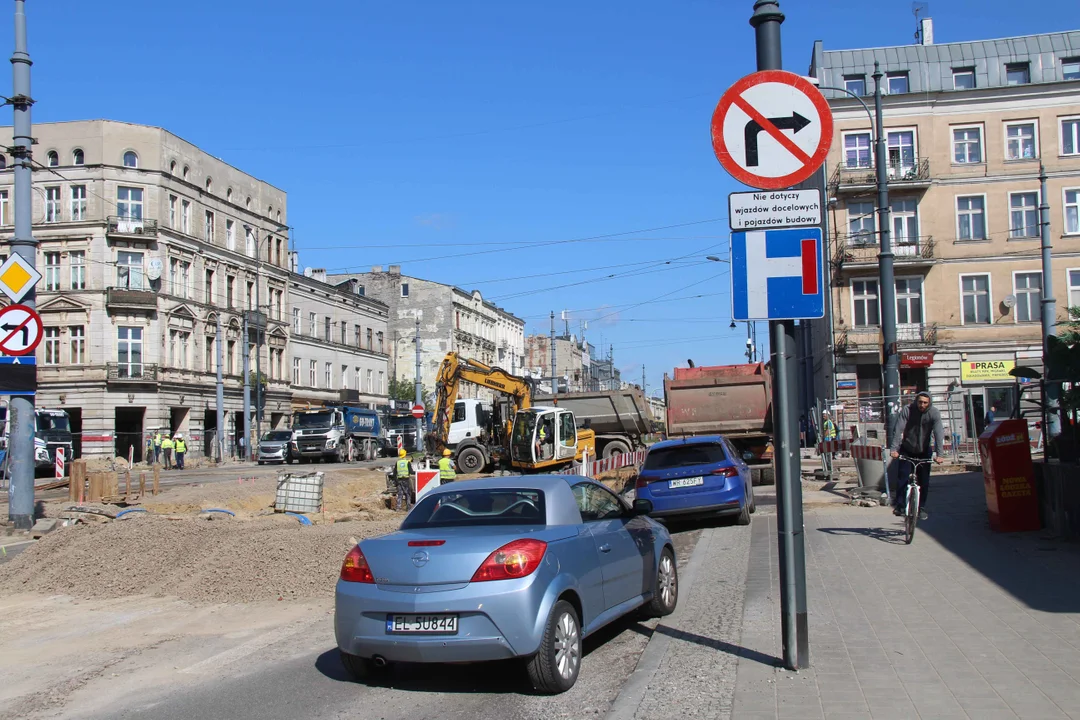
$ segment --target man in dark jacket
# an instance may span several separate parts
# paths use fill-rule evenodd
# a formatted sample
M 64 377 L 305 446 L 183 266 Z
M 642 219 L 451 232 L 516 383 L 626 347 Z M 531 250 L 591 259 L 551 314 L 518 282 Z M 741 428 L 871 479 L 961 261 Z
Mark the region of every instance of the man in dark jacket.
M 935 452 L 943 452 L 943 426 L 939 411 L 932 407 L 930 393 L 920 392 L 913 403 L 900 411 L 890 448 L 892 458 L 899 458 L 901 454 L 909 458 L 929 460 L 933 458 L 937 463 L 943 463 L 943 457 Z M 893 495 L 894 515 L 901 516 L 905 513 L 903 507 L 906 499 L 906 486 L 912 470 L 913 462 L 901 459 L 897 464 L 897 471 Z M 924 521 L 927 517 L 925 506 L 929 488 L 930 464 L 918 464 L 916 472 L 920 491 L 919 517 Z

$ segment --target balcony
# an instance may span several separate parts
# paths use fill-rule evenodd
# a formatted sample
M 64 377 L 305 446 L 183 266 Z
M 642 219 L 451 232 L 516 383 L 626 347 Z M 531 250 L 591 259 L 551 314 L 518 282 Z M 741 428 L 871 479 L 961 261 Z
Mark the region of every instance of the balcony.
M 838 244 L 833 253 L 833 260 L 836 270 L 841 270 L 846 266 L 851 268 L 867 266 L 878 266 L 880 249 L 874 240 L 876 236 L 869 236 L 848 237 L 846 244 Z M 894 264 L 912 266 L 934 263 L 935 257 L 935 243 L 932 236 L 911 238 L 893 243 Z M 871 242 L 863 242 L 864 238 L 869 238 Z
M 928 158 L 917 158 L 908 161 L 893 160 L 888 163 L 889 189 L 926 189 L 931 183 L 931 178 Z M 876 171 L 874 167 L 851 167 L 842 164 L 836 168 L 828 185 L 832 193 L 864 193 L 876 189 Z
M 157 384 L 159 380 L 159 366 L 155 364 L 135 363 L 106 363 L 106 379 L 109 384 Z
M 158 224 L 156 220 L 141 218 L 133 218 L 117 216 L 107 216 L 107 236 L 132 241 L 157 239 L 158 234 Z
M 141 311 L 156 310 L 157 304 L 157 294 L 151 290 L 136 289 L 127 287 L 108 287 L 106 293 L 106 309 L 111 310 L 127 309 Z
M 883 345 L 880 326 L 870 326 L 848 327 L 837 331 L 835 347 L 838 354 L 878 353 Z M 897 348 L 910 348 L 936 346 L 938 326 L 934 323 L 929 324 L 897 324 Z

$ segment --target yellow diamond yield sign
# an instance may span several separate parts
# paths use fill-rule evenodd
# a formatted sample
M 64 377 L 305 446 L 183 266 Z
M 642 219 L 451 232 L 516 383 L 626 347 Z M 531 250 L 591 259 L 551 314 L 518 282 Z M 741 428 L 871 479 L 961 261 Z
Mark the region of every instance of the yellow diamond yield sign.
M 42 276 L 32 265 L 17 254 L 12 254 L 0 267 L 0 290 L 13 302 L 17 303 L 32 289 Z

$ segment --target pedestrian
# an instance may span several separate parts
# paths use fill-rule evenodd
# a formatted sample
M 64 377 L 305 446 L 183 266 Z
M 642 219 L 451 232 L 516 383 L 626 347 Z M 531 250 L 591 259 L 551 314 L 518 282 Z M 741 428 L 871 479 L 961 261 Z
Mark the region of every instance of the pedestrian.
M 406 450 L 403 448 L 399 448 L 398 453 L 398 458 L 395 468 L 396 498 L 397 503 L 395 509 L 399 511 L 404 510 L 408 510 L 409 502 L 409 494 L 411 477 L 413 473 L 412 463 L 408 459 Z
M 807 430 L 806 419 L 805 415 L 800 415 L 799 421 L 800 443 L 800 447 L 805 449 L 807 438 Z
M 989 426 L 995 421 L 996 413 L 996 405 L 991 405 L 985 416 L 985 426 Z
M 897 418 L 896 431 L 890 444 L 890 456 L 895 459 L 900 458 L 901 452 L 907 457 L 917 460 L 928 460 L 932 458 L 939 464 L 943 462 L 944 432 L 940 413 L 932 404 L 931 396 L 926 392 L 920 392 L 913 403 L 901 410 Z M 905 488 L 913 468 L 913 462 L 902 459 L 898 462 L 893 497 L 894 515 L 904 516 Z M 919 519 L 926 520 L 928 516 L 925 509 L 929 488 L 930 464 L 921 462 L 915 470 L 920 491 Z
M 440 472 L 440 480 L 442 483 L 453 482 L 456 478 L 456 473 L 453 462 L 451 458 L 452 454 L 451 450 L 447 448 L 443 450 L 443 456 L 439 461 L 438 465 Z
M 185 467 L 184 462 L 187 448 L 182 434 L 176 434 L 174 442 L 174 446 L 176 457 L 176 465 L 178 470 L 184 470 Z
M 834 442 L 837 438 L 837 429 L 831 418 L 830 410 L 823 410 L 822 415 L 822 435 L 824 444 Z M 825 466 L 826 471 L 831 477 L 833 469 L 833 451 L 831 447 L 827 445 L 823 448 L 822 456 Z
M 172 455 L 174 447 L 174 441 L 170 436 L 166 435 L 162 438 L 161 445 L 162 451 L 164 458 L 164 465 L 165 469 L 172 469 Z
M 162 442 L 162 434 L 160 428 L 155 433 L 153 439 L 153 462 L 156 464 L 161 462 Z
M 144 455 L 144 460 L 148 465 L 152 465 L 154 461 L 154 453 L 153 436 L 149 434 L 146 439 L 146 443 Z

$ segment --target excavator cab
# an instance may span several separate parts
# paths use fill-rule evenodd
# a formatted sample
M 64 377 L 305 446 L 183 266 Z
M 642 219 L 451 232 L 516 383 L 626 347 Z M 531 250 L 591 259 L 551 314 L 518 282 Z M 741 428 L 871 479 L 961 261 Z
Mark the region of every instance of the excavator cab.
M 573 462 L 578 454 L 578 432 L 573 412 L 555 407 L 535 407 L 519 412 L 515 416 L 510 445 L 512 465 L 516 468 L 539 469 L 563 465 Z

